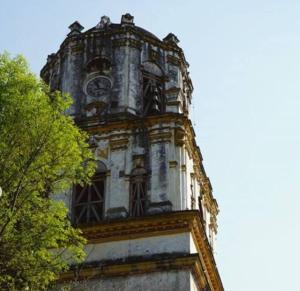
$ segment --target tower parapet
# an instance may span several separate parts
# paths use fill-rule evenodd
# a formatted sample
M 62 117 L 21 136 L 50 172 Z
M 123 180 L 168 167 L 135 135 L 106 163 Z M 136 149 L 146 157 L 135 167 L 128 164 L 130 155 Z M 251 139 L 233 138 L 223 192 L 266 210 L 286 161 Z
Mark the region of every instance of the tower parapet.
M 89 133 L 91 147 L 99 164 L 91 185 L 76 186 L 63 197 L 70 210 L 73 223 L 81 228 L 88 239 L 86 250 L 89 254 L 79 278 L 97 290 L 179 290 L 224 290 L 213 257 L 214 242 L 217 228 L 218 205 L 212 194 L 212 188 L 203 166 L 201 153 L 195 139 L 195 135 L 189 116 L 193 87 L 188 70 L 188 64 L 176 36 L 170 32 L 162 41 L 151 33 L 135 25 L 133 15 L 124 14 L 119 24 L 113 23 L 104 15 L 96 26 L 86 31 L 77 20 L 69 26 L 70 31 L 57 52 L 49 56 L 46 64 L 41 72 L 41 76 L 52 90 L 59 90 L 70 94 L 74 102 L 68 113 L 73 117 L 77 125 Z M 71 279 L 71 273 L 62 274 L 62 281 Z

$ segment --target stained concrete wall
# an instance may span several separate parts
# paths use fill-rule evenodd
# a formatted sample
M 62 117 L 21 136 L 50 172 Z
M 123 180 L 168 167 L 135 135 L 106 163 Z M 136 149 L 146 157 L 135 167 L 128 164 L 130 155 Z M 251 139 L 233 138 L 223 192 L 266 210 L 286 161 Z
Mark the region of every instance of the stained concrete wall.
M 197 253 L 196 249 L 195 244 L 192 237 L 190 233 L 180 233 L 182 234 L 177 234 L 160 236 L 156 236 L 144 238 L 110 242 L 98 244 L 90 244 L 85 247 L 85 251 L 87 255 L 85 262 L 91 262 L 105 260 L 111 260 L 124 259 L 132 257 L 141 256 L 145 258 L 155 254 L 172 254 L 176 253 L 183 254 L 188 254 Z
M 90 279 L 84 282 L 74 284 L 74 290 L 102 291 L 171 291 L 200 291 L 196 284 L 190 271 L 188 270 L 176 270 L 172 271 L 168 271 L 156 272 L 139 275 L 133 275 L 126 277 L 118 277 L 94 280 Z M 58 286 L 56 290 L 62 290 L 62 286 Z

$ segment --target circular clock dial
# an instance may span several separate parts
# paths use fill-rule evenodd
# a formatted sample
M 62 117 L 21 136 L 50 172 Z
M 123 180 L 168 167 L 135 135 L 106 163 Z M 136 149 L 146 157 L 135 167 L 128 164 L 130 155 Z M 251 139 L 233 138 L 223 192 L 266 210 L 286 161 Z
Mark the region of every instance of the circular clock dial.
M 94 79 L 90 80 L 87 84 L 86 89 L 86 93 L 90 96 L 96 97 L 100 97 L 107 94 L 110 91 L 111 87 L 111 83 L 108 78 L 102 77 L 95 77 Z

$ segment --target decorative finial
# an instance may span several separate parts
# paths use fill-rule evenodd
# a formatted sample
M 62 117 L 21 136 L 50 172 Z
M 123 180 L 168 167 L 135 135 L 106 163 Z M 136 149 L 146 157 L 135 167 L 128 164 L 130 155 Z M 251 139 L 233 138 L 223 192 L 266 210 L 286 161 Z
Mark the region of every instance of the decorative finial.
M 134 25 L 134 21 L 133 23 L 134 18 L 131 14 L 127 13 L 123 15 L 122 14 L 121 23 L 121 24 L 132 25 Z
M 77 21 L 76 21 L 70 25 L 69 28 L 71 30 L 69 34 L 67 35 L 69 36 L 74 35 L 82 33 L 80 32 L 85 28 Z
M 165 42 L 175 43 L 175 44 L 179 43 L 179 39 L 172 33 L 170 33 L 162 40 Z
M 55 53 L 51 53 L 53 54 L 48 55 L 47 59 L 47 63 L 49 63 L 54 59 L 55 55 Z
M 111 23 L 110 18 L 107 16 L 102 16 L 100 21 L 96 26 L 97 29 L 104 29 L 110 25 Z

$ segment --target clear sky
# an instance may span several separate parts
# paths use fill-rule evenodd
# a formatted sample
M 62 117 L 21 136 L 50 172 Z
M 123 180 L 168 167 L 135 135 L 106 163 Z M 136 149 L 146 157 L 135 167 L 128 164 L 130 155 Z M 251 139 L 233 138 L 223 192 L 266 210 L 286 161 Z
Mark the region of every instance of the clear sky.
M 300 0 L 218 0 L 214 1 L 192 0 L 181 1 L 177 0 L 129 0 L 89 0 L 83 1 L 69 0 L 33 1 L 0 0 L 0 52 L 7 50 L 13 54 L 21 53 L 27 58 L 33 71 L 38 74 L 49 53 L 56 52 L 68 32 L 68 25 L 77 20 L 87 29 L 96 25 L 103 14 L 109 16 L 113 22 L 119 22 L 122 14 L 129 12 L 135 16 L 135 23 L 162 38 L 171 32 L 177 35 L 190 65 L 191 76 L 194 86 L 192 117 L 207 173 L 211 180 L 220 209 L 218 241 L 216 259 L 225 289 L 229 291 L 278 290 L 300 290 L 299 283 L 300 211 L 300 166 L 300 81 Z

